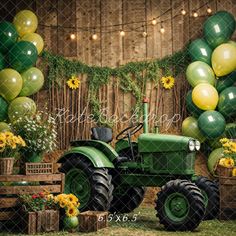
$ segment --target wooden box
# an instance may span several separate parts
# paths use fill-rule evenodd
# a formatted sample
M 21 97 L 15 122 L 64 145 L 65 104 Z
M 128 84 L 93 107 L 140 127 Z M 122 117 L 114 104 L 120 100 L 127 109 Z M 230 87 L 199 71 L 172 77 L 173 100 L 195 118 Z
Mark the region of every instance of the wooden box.
M 46 211 L 32 212 L 31 212 L 23 214 L 24 216 L 21 221 L 21 225 L 22 233 L 25 233 L 31 235 L 38 233 L 57 232 L 59 231 L 59 211 L 55 210 L 44 210 Z
M 63 193 L 64 189 L 64 184 L 65 174 L 43 174 L 39 175 L 14 175 L 4 176 L 0 175 L 0 182 L 12 182 L 12 185 L 0 186 L 0 221 L 14 220 L 16 217 L 18 220 L 21 215 L 15 210 L 19 208 L 19 203 L 17 195 L 26 194 L 33 194 L 45 191 L 56 194 Z M 25 184 L 19 185 L 19 182 L 22 183 L 26 182 L 28 185 Z M 39 183 L 40 181 L 40 185 L 34 183 Z M 17 184 L 14 186 L 14 182 Z
M 232 168 L 227 168 L 223 166 L 219 165 L 218 164 L 216 171 L 216 172 L 218 176 L 227 177 L 231 177 L 232 175 L 233 166 Z
M 54 168 L 53 163 L 25 163 L 25 173 L 26 175 L 35 174 L 53 174 Z
M 220 177 L 219 179 L 220 199 L 220 220 L 231 220 L 236 219 L 236 177 Z
M 108 212 L 90 211 L 85 211 L 87 212 L 80 213 L 79 216 L 79 231 L 82 232 L 94 232 L 99 230 L 100 229 L 108 227 Z

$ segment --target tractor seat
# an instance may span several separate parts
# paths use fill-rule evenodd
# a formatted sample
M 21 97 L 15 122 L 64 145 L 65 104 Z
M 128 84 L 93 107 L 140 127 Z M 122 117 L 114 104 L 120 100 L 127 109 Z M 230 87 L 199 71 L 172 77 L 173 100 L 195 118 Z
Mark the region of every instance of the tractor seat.
M 112 135 L 112 130 L 111 128 L 103 127 L 95 127 L 91 128 L 91 139 L 95 140 L 99 140 L 107 143 L 111 142 L 113 138 Z

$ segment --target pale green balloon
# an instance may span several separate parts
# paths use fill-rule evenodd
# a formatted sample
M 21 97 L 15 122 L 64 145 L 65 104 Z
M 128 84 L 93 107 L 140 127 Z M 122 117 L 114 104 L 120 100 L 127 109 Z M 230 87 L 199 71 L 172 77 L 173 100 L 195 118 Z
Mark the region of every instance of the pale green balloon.
M 0 132 L 2 132 L 11 131 L 11 127 L 6 123 L 4 122 L 0 122 Z
M 211 86 L 215 86 L 216 81 L 214 72 L 210 66 L 204 62 L 198 61 L 196 61 L 192 63 L 187 67 L 186 74 L 187 79 L 191 86 L 194 87 L 199 84 L 202 83 L 207 83 L 213 85 Z
M 7 68 L 0 71 L 0 95 L 6 99 L 4 100 L 10 101 L 17 97 L 19 94 L 22 88 L 22 85 L 23 83 L 21 75 L 15 70 L 8 68 Z
M 8 111 L 8 116 L 11 121 L 12 122 L 13 122 L 21 117 L 30 116 L 35 114 L 36 112 L 36 106 L 35 102 L 31 99 L 27 97 L 19 97 L 15 99 L 10 103 Z
M 37 68 L 35 67 L 31 67 L 31 68 L 25 71 L 21 74 L 23 81 L 23 86 L 19 96 L 29 96 L 34 94 L 38 92 L 42 87 L 44 83 L 44 76 L 42 72 Z

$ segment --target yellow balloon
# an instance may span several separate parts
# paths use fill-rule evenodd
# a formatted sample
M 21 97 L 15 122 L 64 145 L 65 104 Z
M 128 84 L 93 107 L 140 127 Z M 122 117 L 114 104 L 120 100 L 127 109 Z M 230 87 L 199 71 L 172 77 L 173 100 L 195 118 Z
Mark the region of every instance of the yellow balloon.
M 32 11 L 28 10 L 23 10 L 19 12 L 18 12 L 14 18 L 13 20 L 13 24 L 14 24 L 20 36 L 22 36 L 26 34 L 35 32 L 37 28 L 38 24 L 38 20 L 37 17 Z
M 42 38 L 39 34 L 35 33 L 30 33 L 23 35 L 23 37 L 19 40 L 22 41 L 27 41 L 33 43 L 36 47 L 39 55 L 42 51 L 44 46 L 44 42 Z
M 212 66 L 216 76 L 222 76 L 226 75 L 230 73 L 236 69 L 236 47 L 231 43 L 226 43 L 222 44 L 215 49 L 212 54 Z
M 193 89 L 192 94 L 192 100 L 194 104 L 198 107 L 203 110 L 215 110 L 216 107 L 218 103 L 219 98 L 217 90 L 211 85 L 206 83 L 202 83 L 200 84 L 199 84 Z

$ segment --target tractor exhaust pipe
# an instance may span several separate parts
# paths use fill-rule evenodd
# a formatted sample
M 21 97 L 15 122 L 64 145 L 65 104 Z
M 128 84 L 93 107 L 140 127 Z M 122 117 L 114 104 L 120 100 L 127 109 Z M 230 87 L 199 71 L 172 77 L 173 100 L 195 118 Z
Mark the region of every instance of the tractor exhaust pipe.
M 143 100 L 143 132 L 145 133 L 149 133 L 148 120 L 148 105 L 149 101 L 148 98 L 145 97 Z

